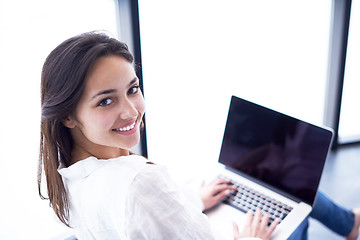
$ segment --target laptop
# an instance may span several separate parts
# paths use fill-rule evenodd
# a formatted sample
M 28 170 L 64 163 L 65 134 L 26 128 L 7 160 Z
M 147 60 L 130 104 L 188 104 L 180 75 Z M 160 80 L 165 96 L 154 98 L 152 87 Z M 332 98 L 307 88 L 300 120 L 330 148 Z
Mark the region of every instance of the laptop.
M 327 128 L 314 125 L 232 95 L 218 162 L 220 170 L 219 176 L 231 180 L 233 184 L 237 186 L 238 191 L 234 192 L 219 205 L 206 212 L 212 226 L 216 239 L 233 239 L 232 221 L 237 222 L 241 229 L 245 218 L 245 213 L 259 208 L 264 213 L 270 213 L 270 222 L 277 218 L 281 220 L 272 236 L 272 240 L 287 239 L 298 226 L 308 215 L 312 209 L 329 149 L 333 136 L 333 131 Z

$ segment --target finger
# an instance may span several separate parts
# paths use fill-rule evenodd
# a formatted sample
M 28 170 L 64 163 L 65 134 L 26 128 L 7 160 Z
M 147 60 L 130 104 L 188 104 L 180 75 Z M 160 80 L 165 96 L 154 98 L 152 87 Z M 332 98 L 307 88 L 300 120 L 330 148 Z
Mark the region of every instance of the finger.
M 213 197 L 215 198 L 213 198 L 216 203 L 220 202 L 221 201 L 227 197 L 231 192 L 230 190 L 227 190 L 220 192 L 216 195 Z
M 237 240 L 239 237 L 239 230 L 238 225 L 234 222 L 232 222 L 233 226 L 233 232 L 234 240 Z
M 232 181 L 227 179 L 221 178 L 216 178 L 218 179 L 214 179 L 211 183 L 215 185 L 222 184 L 228 184 L 226 185 L 232 184 Z
M 261 213 L 259 209 L 256 209 L 253 221 L 252 222 L 252 236 L 256 236 L 259 231 L 261 218 Z
M 234 191 L 238 190 L 233 186 L 225 184 L 220 184 L 222 185 L 218 185 L 214 186 L 211 192 L 213 195 L 217 194 L 226 190 L 230 190 Z
M 252 211 L 248 211 L 246 215 L 246 217 L 244 227 L 246 229 L 250 229 L 251 227 L 252 221 L 253 223 L 253 218 L 254 216 Z
M 267 230 L 267 233 L 266 231 L 267 238 L 270 238 L 271 235 L 274 231 L 278 225 L 280 221 L 277 217 L 272 223 Z
M 260 230 L 261 232 L 265 232 L 266 229 L 269 222 L 269 214 L 267 213 L 265 213 L 261 220 Z

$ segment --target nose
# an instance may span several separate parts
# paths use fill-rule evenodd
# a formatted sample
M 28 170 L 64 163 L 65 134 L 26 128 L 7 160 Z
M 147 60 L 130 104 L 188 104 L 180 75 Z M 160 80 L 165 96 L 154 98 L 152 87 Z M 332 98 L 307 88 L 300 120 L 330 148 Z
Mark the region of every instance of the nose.
M 138 112 L 136 108 L 134 103 L 129 99 L 128 98 L 124 98 L 121 102 L 120 107 L 120 114 L 119 114 L 121 119 L 127 119 L 136 118 L 138 114 Z

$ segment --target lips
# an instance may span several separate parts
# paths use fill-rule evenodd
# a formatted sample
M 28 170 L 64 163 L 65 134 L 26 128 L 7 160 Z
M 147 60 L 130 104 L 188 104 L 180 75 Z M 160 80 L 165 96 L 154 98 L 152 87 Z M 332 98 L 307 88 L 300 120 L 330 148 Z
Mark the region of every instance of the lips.
M 136 125 L 136 121 L 133 122 L 133 123 L 124 127 L 113 129 L 113 131 L 124 132 L 132 130 L 135 126 Z

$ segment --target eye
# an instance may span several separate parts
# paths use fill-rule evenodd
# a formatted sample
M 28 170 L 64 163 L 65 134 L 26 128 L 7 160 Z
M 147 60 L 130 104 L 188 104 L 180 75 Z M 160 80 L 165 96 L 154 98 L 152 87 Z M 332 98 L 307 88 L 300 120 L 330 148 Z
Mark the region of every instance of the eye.
M 134 94 L 138 92 L 139 90 L 139 86 L 137 85 L 133 85 L 135 86 L 132 86 L 128 91 L 129 96 L 130 94 Z
M 113 101 L 111 98 L 107 98 L 102 100 L 98 103 L 99 104 L 97 105 L 102 107 L 110 105 Z

